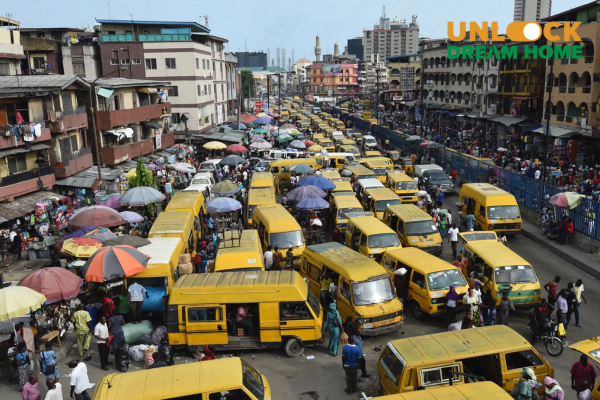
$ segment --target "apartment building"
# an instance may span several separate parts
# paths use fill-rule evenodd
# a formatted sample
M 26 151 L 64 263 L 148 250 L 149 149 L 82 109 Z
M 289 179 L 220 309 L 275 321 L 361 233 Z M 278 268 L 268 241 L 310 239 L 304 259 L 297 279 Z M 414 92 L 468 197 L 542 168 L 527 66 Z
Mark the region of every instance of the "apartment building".
M 353 94 L 358 93 L 359 88 L 358 79 L 358 64 L 312 64 L 308 73 L 307 78 L 310 87 L 309 92 L 312 94 L 341 94 Z
M 21 75 L 22 73 L 20 65 L 21 60 L 27 58 L 24 54 L 23 47 L 20 42 L 20 22 L 8 18 L 0 17 L 0 76 Z
M 237 71 L 238 59 L 235 53 L 225 53 L 226 80 L 227 82 L 227 107 L 230 115 L 234 113 L 237 109 L 238 96 L 241 90 L 240 83 L 240 79 Z
M 552 0 L 514 0 L 514 21 L 534 21 L 539 22 L 543 19 L 549 17 L 551 13 Z
M 384 94 L 383 100 L 394 101 L 415 100 L 419 98 L 421 87 L 421 58 L 419 54 L 413 54 L 404 56 L 396 56 L 388 58 L 388 84 L 389 88 Z
M 169 129 L 175 132 L 177 139 L 185 139 L 186 124 L 190 135 L 204 132 L 224 120 L 228 113 L 227 100 L 224 45 L 228 40 L 210 34 L 210 29 L 195 22 L 117 20 L 97 20 L 94 29 L 99 31 L 99 42 L 103 74 L 113 77 L 171 82 L 167 97 L 172 107 Z M 183 114 L 190 115 L 185 123 L 181 118 Z
M 419 28 L 416 15 L 412 15 L 412 21 L 408 24 L 405 19 L 393 18 L 386 18 L 385 9 L 379 24 L 375 24 L 372 30 L 363 30 L 363 42 L 364 60 L 370 60 L 372 56 L 378 55 L 381 60 L 385 62 L 388 57 L 418 53 Z

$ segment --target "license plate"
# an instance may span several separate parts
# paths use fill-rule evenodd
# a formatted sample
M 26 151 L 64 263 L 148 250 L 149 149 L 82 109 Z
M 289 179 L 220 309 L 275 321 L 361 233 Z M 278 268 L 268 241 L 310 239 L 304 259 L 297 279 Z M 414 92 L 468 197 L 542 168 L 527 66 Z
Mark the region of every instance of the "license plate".
M 374 326 L 372 327 L 377 327 L 386 325 L 390 324 L 392 320 L 387 320 L 385 321 L 381 321 L 371 324 Z

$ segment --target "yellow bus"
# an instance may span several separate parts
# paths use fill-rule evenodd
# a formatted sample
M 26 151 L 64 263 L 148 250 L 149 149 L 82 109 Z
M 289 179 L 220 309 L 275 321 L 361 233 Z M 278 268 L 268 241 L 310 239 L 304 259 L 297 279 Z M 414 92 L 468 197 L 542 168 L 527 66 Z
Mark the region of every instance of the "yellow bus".
M 195 218 L 190 211 L 173 211 L 169 212 L 163 212 L 159 214 L 149 232 L 148 238 L 158 238 L 171 237 L 180 238 L 184 244 L 184 253 L 190 253 L 196 249 L 197 236 L 194 228 Z
M 258 271 L 265 271 L 262 246 L 257 231 L 253 229 L 246 229 L 241 231 L 226 231 L 223 239 L 220 240 L 215 260 L 214 272 Z
M 366 189 L 362 195 L 363 207 L 366 211 L 371 211 L 377 219 L 382 220 L 387 207 L 401 204 L 401 201 L 394 192 L 387 188 L 369 188 L 371 189 Z
M 404 247 L 415 247 L 428 253 L 438 256 L 442 254 L 443 248 L 443 240 L 431 216 L 426 212 L 412 204 L 398 204 L 386 208 L 383 218 L 383 222 L 395 231 Z
M 259 189 L 270 188 L 275 192 L 275 187 L 273 174 L 269 172 L 254 172 L 250 181 L 250 189 Z
M 402 248 L 401 244 L 393 230 L 382 222 L 373 216 L 371 212 L 349 212 L 345 214 L 348 218 L 347 227 L 345 233 L 345 243 L 347 247 L 377 261 L 381 260 L 384 252 L 390 250 Z
M 261 189 L 250 189 L 247 196 L 246 203 L 246 210 L 245 214 L 246 222 L 246 227 L 250 228 L 253 224 L 253 212 L 257 205 L 263 205 L 276 204 L 277 202 L 276 196 L 273 190 L 268 188 L 263 188 Z

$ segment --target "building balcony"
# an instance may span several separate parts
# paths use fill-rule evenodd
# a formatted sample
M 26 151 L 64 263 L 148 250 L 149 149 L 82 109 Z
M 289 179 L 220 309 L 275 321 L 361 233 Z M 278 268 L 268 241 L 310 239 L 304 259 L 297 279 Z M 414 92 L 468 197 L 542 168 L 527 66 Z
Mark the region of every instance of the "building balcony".
M 56 113 L 56 121 L 54 122 L 49 121 L 48 124 L 51 132 L 59 134 L 64 133 L 70 130 L 88 127 L 88 119 L 85 106 L 75 108 L 61 111 Z
M 62 157 L 60 156 L 50 160 L 50 164 L 54 173 L 57 178 L 66 178 L 93 165 L 93 156 L 89 147 L 84 147 L 77 151 Z
M 39 190 L 43 188 L 51 189 L 55 183 L 55 176 L 50 166 L 46 166 L 28 171 L 11 175 L 1 178 L 0 183 L 0 201 L 13 201 L 15 197 L 16 197 Z M 41 183 L 38 186 L 38 172 Z
M 21 134 L 20 136 L 20 140 L 16 142 L 16 136 L 12 135 L 7 137 L 3 134 L 0 138 L 0 149 L 4 149 L 22 146 L 26 145 Z M 48 128 L 41 128 L 41 137 L 35 137 L 34 143 L 43 142 L 41 141 L 51 140 L 51 130 Z M 3 127 L 0 127 L 0 132 L 4 132 Z
M 532 85 L 530 86 L 506 86 L 502 87 L 498 93 L 501 95 L 527 96 L 533 96 L 542 93 L 540 92 L 541 86 L 539 85 Z
M 512 66 L 504 65 L 503 69 L 499 71 L 501 75 L 502 74 L 529 74 L 539 69 L 536 63 L 529 63 L 517 64 L 513 64 Z
M 127 109 L 108 111 L 97 111 L 97 130 L 108 130 L 117 127 L 159 118 L 165 115 L 170 114 L 171 110 L 171 104 L 167 102 L 166 103 L 156 104 Z M 163 108 L 166 108 L 166 113 L 163 113 Z
M 102 147 L 100 153 L 101 160 L 103 164 L 118 164 L 125 161 L 151 153 L 154 149 L 154 139 L 147 139 L 136 142 L 113 147 Z

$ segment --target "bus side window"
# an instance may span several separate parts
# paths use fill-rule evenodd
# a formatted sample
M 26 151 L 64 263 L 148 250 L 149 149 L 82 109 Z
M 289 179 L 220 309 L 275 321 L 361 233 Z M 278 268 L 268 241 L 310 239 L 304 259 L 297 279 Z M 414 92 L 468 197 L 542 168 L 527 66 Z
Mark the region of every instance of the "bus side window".
M 258 224 L 258 233 L 261 240 L 261 242 L 264 238 L 264 234 L 265 228 L 263 224 L 259 221 Z
M 485 207 L 482 205 L 480 205 L 479 212 L 480 216 L 481 216 L 485 217 L 486 213 L 485 212 Z
M 321 269 L 318 267 L 310 263 L 306 263 L 308 264 L 308 270 L 309 268 L 308 274 L 309 278 L 317 282 L 320 280 L 321 274 Z
M 361 236 L 359 245 L 361 246 L 365 246 L 366 248 L 367 244 L 367 236 L 366 234 L 362 234 L 362 236 Z
M 279 173 L 279 167 L 272 167 L 270 171 L 273 174 Z
M 405 231 L 404 222 L 402 220 L 398 220 L 397 231 L 397 233 L 401 235 L 405 235 Z

